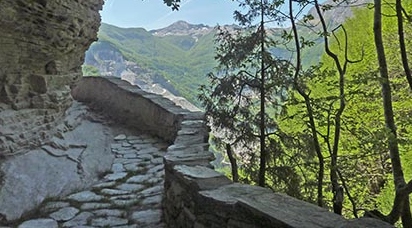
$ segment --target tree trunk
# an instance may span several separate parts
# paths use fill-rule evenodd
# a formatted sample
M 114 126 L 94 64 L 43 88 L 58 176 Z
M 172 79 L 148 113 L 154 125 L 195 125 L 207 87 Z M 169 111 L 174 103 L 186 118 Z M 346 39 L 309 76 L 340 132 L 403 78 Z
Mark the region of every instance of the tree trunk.
M 338 176 L 338 157 L 340 136 L 341 126 L 341 118 L 346 106 L 345 99 L 345 77 L 348 60 L 347 52 L 348 48 L 346 33 L 347 32 L 343 29 L 345 36 L 345 59 L 342 65 L 337 55 L 330 49 L 329 44 L 328 31 L 325 20 L 323 16 L 321 8 L 317 0 L 315 0 L 315 8 L 320 20 L 322 27 L 322 33 L 323 35 L 325 52 L 334 62 L 339 74 L 339 109 L 338 109 L 335 117 L 335 121 L 334 136 L 332 150 L 329 150 L 331 158 L 330 167 L 330 177 L 332 188 L 333 198 L 336 199 L 340 198 L 340 187 Z M 334 207 L 342 208 L 343 200 L 334 203 Z M 340 202 L 340 206 L 336 204 Z
M 301 69 L 301 50 L 297 28 L 294 17 L 293 12 L 293 0 L 289 0 L 289 16 L 291 21 L 295 44 L 296 50 L 296 69 L 294 77 L 294 85 L 299 94 L 303 97 L 305 101 L 306 109 L 309 119 L 309 125 L 313 139 L 313 142 L 319 163 L 319 167 L 317 179 L 317 205 L 323 208 L 323 187 L 324 165 L 324 158 L 321 149 L 317 134 L 317 131 L 314 118 L 313 111 L 309 95 L 305 93 L 305 91 L 301 88 L 299 84 L 298 79 Z
M 337 215 L 342 215 L 343 202 L 344 194 L 344 190 L 342 186 L 339 186 L 335 192 L 333 200 L 333 207 L 334 213 L 339 214 Z
M 266 127 L 265 122 L 265 66 L 264 55 L 265 49 L 264 44 L 265 40 L 264 19 L 264 8 L 263 1 L 261 0 L 261 23 L 260 27 L 261 31 L 261 66 L 260 97 L 260 162 L 258 178 L 258 185 L 264 187 L 265 185 L 266 162 L 267 155 L 266 152 L 266 141 L 265 143 L 266 136 L 265 131 Z
M 227 143 L 226 146 L 226 152 L 228 156 L 229 160 L 231 164 L 232 179 L 234 183 L 239 181 L 238 168 L 236 159 L 233 155 L 230 144 Z
M 317 129 L 315 124 L 315 120 L 312 107 L 310 100 L 310 98 L 301 88 L 297 87 L 299 94 L 303 97 L 305 101 L 306 109 L 309 119 L 309 128 L 310 128 L 313 139 L 314 148 L 316 152 L 319 163 L 319 167 L 317 179 L 317 205 L 321 207 L 323 207 L 323 184 L 324 170 L 325 164 L 324 157 L 322 153 L 319 140 L 317 134 Z
M 401 187 L 406 185 L 402 168 L 399 152 L 396 129 L 393 110 L 392 103 L 391 90 L 388 70 L 382 36 L 382 27 L 381 0 L 374 0 L 375 5 L 374 16 L 374 37 L 378 61 L 379 67 L 381 88 L 386 128 L 389 130 L 388 141 L 388 146 L 392 167 L 392 171 L 394 179 L 394 184 L 397 191 Z M 412 227 L 412 220 L 409 202 L 409 197 L 406 197 L 406 201 L 403 205 L 401 218 L 404 227 Z

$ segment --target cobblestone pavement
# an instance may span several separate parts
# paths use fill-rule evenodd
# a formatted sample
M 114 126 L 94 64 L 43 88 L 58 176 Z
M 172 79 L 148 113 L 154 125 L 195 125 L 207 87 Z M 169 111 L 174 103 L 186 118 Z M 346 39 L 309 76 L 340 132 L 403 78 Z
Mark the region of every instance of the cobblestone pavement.
M 64 198 L 51 200 L 43 204 L 37 214 L 42 218 L 31 219 L 21 223 L 17 228 L 33 228 L 42 227 L 46 228 L 63 227 L 121 227 L 125 228 L 142 227 L 166 227 L 162 220 L 161 202 L 163 191 L 163 179 L 164 175 L 163 156 L 168 146 L 160 140 L 146 135 L 132 136 L 128 136 L 121 134 L 115 137 L 115 142 L 111 144 L 112 152 L 116 155 L 109 173 L 102 178 L 101 182 L 93 186 L 91 189 L 71 194 Z

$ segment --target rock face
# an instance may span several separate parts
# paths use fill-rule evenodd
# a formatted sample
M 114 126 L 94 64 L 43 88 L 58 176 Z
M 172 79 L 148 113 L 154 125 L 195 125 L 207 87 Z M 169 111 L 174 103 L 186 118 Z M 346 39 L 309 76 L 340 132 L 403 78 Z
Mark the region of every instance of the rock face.
M 70 86 L 81 77 L 81 68 L 84 58 L 84 53 L 92 42 L 96 39 L 100 21 L 99 11 L 102 7 L 104 0 L 1 0 L 0 5 L 0 67 L 0 123 L 0 155 L 5 155 L 17 152 L 23 148 L 38 145 L 53 133 L 54 122 L 59 118 L 70 105 L 71 101 L 70 93 Z
M 110 143 L 112 137 L 110 129 L 99 122 L 99 116 L 91 114 L 85 106 L 76 102 L 65 112 L 65 117 L 58 126 L 58 134 L 52 138 L 50 143 L 44 145 L 40 148 L 31 150 L 19 156 L 14 156 L 0 162 L 0 227 L 2 219 L 8 221 L 16 220 L 27 212 L 38 206 L 41 202 L 50 197 L 55 197 L 65 195 L 79 189 L 82 189 L 91 185 L 101 174 L 110 169 L 114 157 L 110 150 Z M 38 225 L 33 227 L 47 227 Z

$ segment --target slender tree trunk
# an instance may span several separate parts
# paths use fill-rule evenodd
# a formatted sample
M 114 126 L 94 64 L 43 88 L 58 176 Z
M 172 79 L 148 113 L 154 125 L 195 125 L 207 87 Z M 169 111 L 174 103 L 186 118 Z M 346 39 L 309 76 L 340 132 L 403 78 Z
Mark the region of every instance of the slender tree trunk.
M 334 213 L 339 214 L 337 215 L 342 215 L 342 207 L 344 195 L 344 190 L 342 186 L 339 186 L 335 192 L 333 202 L 333 207 Z
M 324 161 L 324 157 L 321 151 L 319 140 L 317 135 L 317 131 L 315 123 L 313 111 L 309 96 L 303 92 L 304 91 L 299 92 L 300 88 L 298 91 L 303 98 L 304 98 L 307 112 L 309 117 L 309 124 L 311 132 L 313 139 L 314 146 L 317 156 L 319 163 L 319 167 L 317 179 L 318 179 L 317 186 L 317 202 L 318 206 L 323 207 L 323 183 L 325 162 Z
M 266 130 L 265 119 L 265 66 L 264 55 L 265 49 L 264 45 L 265 41 L 264 18 L 264 10 L 263 1 L 261 0 L 261 23 L 260 27 L 261 31 L 261 35 L 260 39 L 261 45 L 261 68 L 260 97 L 260 161 L 258 181 L 258 185 L 264 187 L 265 185 L 266 162 L 267 155 L 266 150 L 266 143 L 265 141 L 266 137 L 265 128 Z
M 394 183 L 396 190 L 402 186 L 406 185 L 405 181 L 400 158 L 397 137 L 396 129 L 393 110 L 392 103 L 391 90 L 388 70 L 383 42 L 382 33 L 382 27 L 381 0 L 374 0 L 375 5 L 374 16 L 374 37 L 379 67 L 381 88 L 382 92 L 383 104 L 386 127 L 389 131 L 388 140 L 388 148 L 390 153 L 390 157 L 392 165 L 392 171 L 394 179 Z M 412 227 L 412 221 L 409 202 L 409 197 L 406 197 L 405 202 L 402 209 L 402 214 L 401 218 L 404 227 Z
M 229 160 L 231 164 L 232 179 L 234 183 L 239 181 L 238 168 L 236 159 L 233 154 L 233 152 L 229 143 L 227 143 L 226 146 L 226 152 L 228 156 Z
M 313 140 L 313 144 L 316 152 L 319 163 L 319 167 L 317 179 L 317 205 L 323 208 L 323 187 L 324 165 L 324 158 L 321 149 L 317 134 L 317 131 L 314 118 L 312 106 L 310 100 L 310 98 L 300 86 L 298 82 L 298 78 L 300 73 L 301 67 L 301 49 L 299 41 L 299 38 L 295 21 L 293 13 L 293 0 L 289 0 L 289 16 L 291 21 L 295 44 L 296 52 L 296 69 L 294 77 L 294 84 L 299 94 L 304 98 L 307 112 L 309 119 L 309 125 L 311 132 Z
M 340 200 L 342 188 L 339 184 L 338 173 L 338 157 L 340 136 L 341 126 L 341 118 L 346 106 L 345 101 L 345 79 L 346 69 L 348 61 L 347 50 L 347 41 L 346 32 L 344 29 L 345 39 L 345 59 L 342 65 L 337 55 L 331 51 L 329 47 L 328 30 L 319 4 L 317 0 L 315 0 L 315 8 L 319 17 L 321 22 L 324 42 L 325 50 L 326 54 L 331 58 L 332 58 L 338 71 L 339 75 L 339 108 L 337 111 L 335 118 L 335 122 L 334 137 L 332 151 L 330 151 L 331 158 L 330 169 L 330 178 L 332 186 L 333 198 L 334 209 L 335 213 L 340 214 L 343 206 L 343 200 L 344 199 Z
M 401 0 L 396 0 L 396 10 L 398 27 L 399 47 L 400 47 L 402 63 L 407 80 L 409 84 L 411 91 L 412 89 L 412 75 L 411 71 L 409 67 L 407 54 L 406 49 L 404 34 L 403 21 L 402 9 L 402 5 Z

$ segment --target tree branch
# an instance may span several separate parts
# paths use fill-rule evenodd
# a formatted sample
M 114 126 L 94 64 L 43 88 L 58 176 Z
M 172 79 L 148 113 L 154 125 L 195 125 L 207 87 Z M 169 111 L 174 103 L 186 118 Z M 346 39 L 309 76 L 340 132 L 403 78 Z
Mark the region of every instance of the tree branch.
M 409 67 L 407 54 L 405 42 L 404 31 L 403 24 L 402 5 L 401 0 L 396 0 L 396 9 L 398 28 L 398 32 L 399 44 L 401 55 L 402 63 L 407 80 L 410 88 L 412 91 L 412 73 Z

